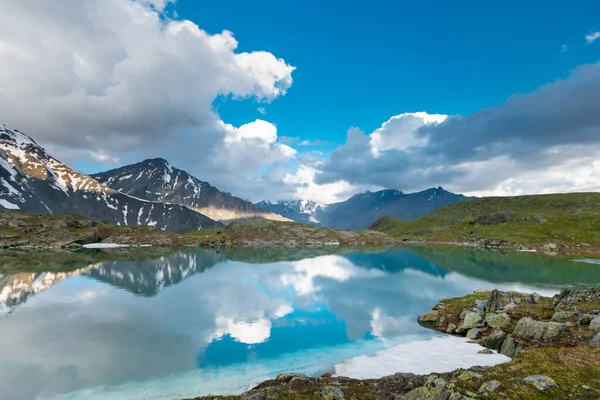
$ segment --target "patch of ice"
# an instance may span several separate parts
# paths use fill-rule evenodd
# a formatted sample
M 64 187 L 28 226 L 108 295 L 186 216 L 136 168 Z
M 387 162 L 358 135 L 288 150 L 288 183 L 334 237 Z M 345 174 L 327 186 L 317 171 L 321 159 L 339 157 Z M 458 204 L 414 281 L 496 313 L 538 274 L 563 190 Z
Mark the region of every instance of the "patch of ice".
M 468 339 L 451 336 L 443 336 L 415 342 L 403 344 L 383 350 L 371 355 L 364 355 L 353 358 L 336 365 L 334 376 L 343 376 L 358 379 L 375 379 L 401 372 L 406 373 L 424 374 L 450 372 L 458 368 L 469 368 L 475 366 L 491 366 L 511 361 L 509 357 L 497 353 L 491 354 L 477 354 L 483 347 L 479 345 L 470 343 Z
M 119 248 L 130 247 L 130 245 L 111 243 L 93 243 L 91 244 L 87 244 L 83 245 L 83 248 L 90 249 L 96 249 L 115 248 Z

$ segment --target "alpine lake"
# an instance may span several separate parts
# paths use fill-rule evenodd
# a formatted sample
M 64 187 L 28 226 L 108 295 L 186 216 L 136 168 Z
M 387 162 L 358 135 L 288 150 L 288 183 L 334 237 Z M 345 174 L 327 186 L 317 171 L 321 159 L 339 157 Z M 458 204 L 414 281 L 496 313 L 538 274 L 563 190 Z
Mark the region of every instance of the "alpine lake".
M 5 252 L 0 257 L 0 399 L 182 399 L 211 394 L 238 394 L 283 372 L 299 372 L 315 377 L 334 370 L 348 360 L 397 346 L 422 342 L 441 335 L 419 325 L 416 318 L 443 298 L 462 296 L 475 290 L 501 289 L 552 295 L 564 287 L 600 285 L 600 264 L 532 254 L 489 252 L 470 249 L 416 246 L 384 249 L 347 249 L 331 246 L 327 248 L 258 248 L 214 250 L 196 249 L 172 250 L 148 249 L 134 252 L 88 251 L 78 255 L 31 252 Z M 397 369 L 412 372 L 399 361 Z

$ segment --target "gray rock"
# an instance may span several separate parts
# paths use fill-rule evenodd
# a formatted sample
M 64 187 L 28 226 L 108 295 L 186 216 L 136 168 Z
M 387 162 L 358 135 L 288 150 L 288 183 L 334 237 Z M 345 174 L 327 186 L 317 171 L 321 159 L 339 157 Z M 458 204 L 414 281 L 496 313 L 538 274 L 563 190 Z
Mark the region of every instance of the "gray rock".
M 325 386 L 317 391 L 316 393 L 316 397 L 317 399 L 326 400 L 344 400 L 344 395 L 341 389 L 336 387 L 330 386 Z
M 419 322 L 430 323 L 434 323 L 438 321 L 440 316 L 439 311 L 435 310 L 431 311 L 429 311 L 419 315 L 418 320 Z
M 570 309 L 580 303 L 591 303 L 600 302 L 600 287 L 594 287 L 596 288 L 574 289 L 564 289 L 557 295 L 553 299 L 554 307 L 557 309 Z
M 501 385 L 500 381 L 495 380 L 491 380 L 482 384 L 478 391 L 478 393 L 483 394 L 485 394 L 493 392 L 497 390 Z
M 511 335 L 508 335 L 504 341 L 499 351 L 499 353 L 511 358 L 513 358 L 517 356 L 522 350 L 522 348 L 516 343 Z
M 535 294 L 525 294 L 512 291 L 505 292 L 496 290 L 493 290 L 490 295 L 488 302 L 487 313 L 495 313 L 510 308 L 514 308 L 514 306 L 524 303 L 529 304 L 536 304 L 539 300 L 539 295 Z
M 555 322 L 564 322 L 574 318 L 577 314 L 576 312 L 568 311 L 558 311 L 553 314 L 551 320 Z
M 589 329 L 596 332 L 600 332 L 600 315 L 596 316 L 591 320 L 591 321 L 589 325 Z
M 470 339 L 475 339 L 479 333 L 480 332 L 480 328 L 473 328 L 467 331 L 466 337 Z
M 488 349 L 483 349 L 478 352 L 478 354 L 494 354 L 494 352 L 492 350 Z
M 558 249 L 558 245 L 554 243 L 548 243 L 543 246 L 543 249 L 547 251 L 556 251 Z
M 484 376 L 480 374 L 472 371 L 467 370 L 465 371 L 459 375 L 457 379 L 460 381 L 468 381 L 474 379 L 480 379 Z
M 548 322 L 537 321 L 529 317 L 524 317 L 519 320 L 512 334 L 522 338 L 542 340 L 550 340 L 556 338 L 563 332 L 567 331 L 570 325 L 566 323 Z
M 476 300 L 475 302 L 476 308 L 481 309 L 484 311 L 486 310 L 488 304 L 488 300 Z
M 447 326 L 446 333 L 454 333 L 458 327 L 454 324 L 451 323 Z
M 467 330 L 477 327 L 475 326 L 481 322 L 482 322 L 482 316 L 479 314 L 475 312 L 470 312 L 465 315 L 465 316 L 463 321 L 459 328 L 459 329 L 463 330 Z
M 492 313 L 487 315 L 486 316 L 484 320 L 484 321 L 487 325 L 488 326 L 495 329 L 496 328 L 501 328 L 507 325 L 511 322 L 511 319 L 509 315 L 505 313 L 498 314 L 496 313 Z
M 586 313 L 587 314 L 583 314 L 578 317 L 577 322 L 578 325 L 586 326 L 590 324 L 591 322 L 595 317 L 595 315 L 594 314 Z
M 594 347 L 599 346 L 600 346 L 600 332 L 599 332 L 590 340 L 589 345 Z
M 305 375 L 300 373 L 281 373 L 274 379 L 278 381 L 288 382 L 297 377 L 302 378 L 309 378 Z
M 524 383 L 533 387 L 539 391 L 542 392 L 549 390 L 557 386 L 557 385 L 553 379 L 547 376 L 543 375 L 534 375 L 524 378 L 523 381 Z
M 506 337 L 506 333 L 497 327 L 489 336 L 488 336 L 481 339 L 481 345 L 490 349 L 496 350 L 500 350 L 504 341 Z

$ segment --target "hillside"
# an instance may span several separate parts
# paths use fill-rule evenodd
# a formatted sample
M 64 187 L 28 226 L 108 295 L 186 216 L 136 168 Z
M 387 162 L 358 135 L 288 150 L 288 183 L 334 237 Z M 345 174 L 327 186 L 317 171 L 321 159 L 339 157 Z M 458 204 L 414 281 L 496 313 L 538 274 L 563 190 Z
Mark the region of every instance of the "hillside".
M 237 220 L 252 218 L 261 218 L 284 221 L 289 220 L 273 212 L 267 211 L 239 198 L 223 192 L 206 182 L 200 180 L 183 170 L 174 167 L 167 161 L 161 158 L 147 160 L 134 164 L 92 175 L 96 180 L 117 191 L 137 198 L 149 201 L 169 203 L 184 206 L 209 217 L 214 220 L 226 223 Z
M 571 253 L 590 253 L 600 251 L 600 193 L 571 193 L 510 197 L 494 197 L 470 199 L 441 208 L 413 221 L 405 222 L 389 217 L 382 218 L 372 225 L 370 229 L 387 233 L 404 241 L 414 241 L 467 243 L 489 247 L 526 247 Z
M 48 214 L 80 214 L 97 221 L 113 224 L 126 225 L 146 225 L 175 232 L 181 232 L 222 225 L 207 217 L 184 206 L 143 200 L 123 194 L 104 185 L 91 177 L 75 171 L 49 154 L 31 138 L 16 130 L 11 130 L 4 126 L 0 126 L 0 209 L 13 209 Z
M 461 201 L 468 198 L 460 194 L 455 194 L 438 187 L 414 193 L 404 193 L 398 190 L 383 190 L 375 192 L 367 192 L 356 194 L 346 201 L 325 205 L 303 200 L 281 201 L 274 203 L 263 201 L 255 204 L 259 207 L 278 213 L 297 222 L 308 223 L 328 228 L 353 230 L 366 229 L 374 222 L 384 216 L 390 216 L 403 220 L 412 220 L 434 210 L 446 205 Z
M 253 219 L 246 221 L 233 223 L 222 229 L 209 229 L 190 232 L 185 235 L 199 240 L 203 245 L 212 246 L 256 246 L 275 245 L 292 246 L 353 245 L 377 245 L 398 244 L 397 240 L 381 232 L 369 231 L 340 231 L 293 222 L 287 222 Z

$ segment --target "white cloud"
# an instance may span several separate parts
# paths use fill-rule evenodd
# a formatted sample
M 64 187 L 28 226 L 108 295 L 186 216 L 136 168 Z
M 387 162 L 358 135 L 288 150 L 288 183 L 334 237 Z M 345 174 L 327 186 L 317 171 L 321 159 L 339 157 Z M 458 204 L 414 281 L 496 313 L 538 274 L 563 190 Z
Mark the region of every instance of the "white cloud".
M 3 2 L 0 8 L 0 87 L 1 122 L 27 133 L 65 162 L 72 163 L 90 159 L 106 163 L 117 160 L 123 163 L 134 162 L 147 157 L 164 157 L 227 190 L 232 190 L 272 162 L 293 157 L 296 151 L 276 142 L 276 127 L 265 121 L 254 121 L 236 128 L 222 121 L 213 109 L 213 101 L 219 97 L 236 99 L 251 98 L 267 103 L 282 95 L 291 87 L 294 67 L 266 51 L 236 52 L 238 43 L 230 31 L 211 35 L 189 20 L 172 20 L 162 15 L 171 0 L 82 0 L 75 2 L 41 2 L 34 0 L 21 0 L 16 2 Z
M 596 32 L 591 32 L 585 36 L 585 41 L 586 39 L 587 44 L 589 44 L 595 41 L 600 38 L 600 31 Z

